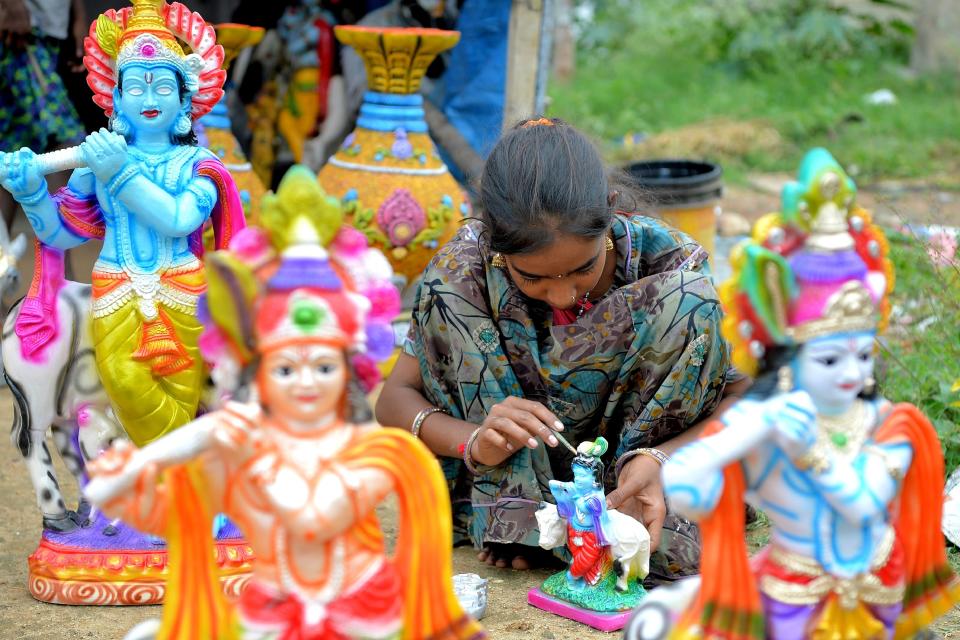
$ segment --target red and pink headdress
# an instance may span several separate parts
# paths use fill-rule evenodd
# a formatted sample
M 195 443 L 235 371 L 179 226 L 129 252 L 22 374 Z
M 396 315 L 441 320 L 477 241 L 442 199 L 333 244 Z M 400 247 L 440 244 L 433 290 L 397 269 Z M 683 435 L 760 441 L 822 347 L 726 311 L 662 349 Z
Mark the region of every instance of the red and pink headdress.
M 163 0 L 131 0 L 132 6 L 117 10 L 111 9 L 102 14 L 91 25 L 88 36 L 84 40 L 85 55 L 83 61 L 88 73 L 87 82 L 94 93 L 93 101 L 103 109 L 108 117 L 113 113 L 114 89 L 124 66 L 135 63 L 165 65 L 179 72 L 192 96 L 191 118 L 195 120 L 209 112 L 222 96 L 226 73 L 222 68 L 224 57 L 223 48 L 216 43 L 216 34 L 213 26 L 207 24 L 200 15 L 178 2 L 168 4 Z M 185 54 L 180 42 L 188 45 L 192 53 Z

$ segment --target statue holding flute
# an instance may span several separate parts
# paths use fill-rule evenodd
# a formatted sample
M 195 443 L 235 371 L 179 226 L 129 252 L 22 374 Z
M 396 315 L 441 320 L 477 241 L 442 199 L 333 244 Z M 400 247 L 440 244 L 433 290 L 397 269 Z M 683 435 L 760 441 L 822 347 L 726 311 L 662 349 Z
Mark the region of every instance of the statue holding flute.
M 132 0 L 132 6 L 98 16 L 84 42 L 84 62 L 95 101 L 109 116 L 109 128 L 90 134 L 80 146 L 37 157 L 29 148 L 0 156 L 0 184 L 20 203 L 36 235 L 35 274 L 28 295 L 13 312 L 14 333 L 4 346 L 4 361 L 17 401 L 20 451 L 28 461 L 45 525 L 45 540 L 58 550 L 75 544 L 96 554 L 121 542 L 104 537 L 104 526 L 89 526 L 85 508 L 78 515 L 65 509 L 55 479 L 47 486 L 41 463 L 50 461 L 42 440 L 51 423 L 73 425 L 82 403 L 106 400 L 105 414 L 114 416 L 134 444 L 145 445 L 195 418 L 207 373 L 197 344 L 202 327 L 195 314 L 206 283 L 201 262 L 203 225 L 211 219 L 219 248 L 244 226 L 241 201 L 230 174 L 213 153 L 197 145 L 192 122 L 210 109 L 222 95 L 223 55 L 212 27 L 180 3 L 167 4 L 164 0 Z M 94 238 L 103 241 L 89 289 L 63 280 L 63 253 Z M 85 575 L 52 575 L 31 560 L 31 589 L 39 599 L 71 603 L 78 599 L 63 592 L 66 584 L 85 580 Z M 50 195 L 44 174 L 75 167 L 66 187 Z M 85 398 L 76 388 L 93 389 L 92 382 L 73 384 L 78 369 L 95 370 L 97 399 Z M 142 536 L 127 546 L 157 554 L 157 543 Z M 56 380 L 64 388 L 47 396 L 37 390 L 43 380 Z M 91 604 L 114 603 L 119 596 L 101 593 Z M 34 587 L 38 571 L 52 586 Z M 92 367 L 76 366 L 92 354 Z

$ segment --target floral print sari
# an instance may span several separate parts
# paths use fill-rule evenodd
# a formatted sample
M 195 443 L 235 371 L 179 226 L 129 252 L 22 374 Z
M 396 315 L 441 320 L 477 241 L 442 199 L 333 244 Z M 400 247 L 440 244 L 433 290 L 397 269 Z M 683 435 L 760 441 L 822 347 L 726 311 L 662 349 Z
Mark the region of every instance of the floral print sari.
M 468 223 L 432 260 L 418 289 L 405 351 L 418 359 L 427 399 L 459 419 L 480 425 L 492 406 L 513 395 L 545 403 L 565 425 L 564 435 L 573 445 L 602 436 L 612 442 L 607 467 L 611 471 L 616 458 L 639 447 L 653 447 L 674 437 L 718 406 L 728 374 L 730 353 L 720 334 L 721 310 L 703 249 L 687 236 L 647 217 L 616 215 L 612 228 L 618 262 L 612 289 L 571 325 L 554 326 L 550 307 L 523 296 L 504 269 L 494 267 L 481 223 Z M 455 542 L 469 539 L 478 547 L 491 543 L 538 544 L 535 512 L 542 501 L 553 501 L 548 486 L 549 479 L 570 480 L 572 456 L 564 447 L 523 449 L 499 466 L 483 468 L 484 474 L 474 478 L 457 458 L 441 459 L 450 488 L 455 517 Z M 693 524 L 669 513 L 660 549 L 651 561 L 651 576 L 658 581 L 696 572 L 700 538 Z M 608 489 L 615 485 L 614 473 L 607 472 Z

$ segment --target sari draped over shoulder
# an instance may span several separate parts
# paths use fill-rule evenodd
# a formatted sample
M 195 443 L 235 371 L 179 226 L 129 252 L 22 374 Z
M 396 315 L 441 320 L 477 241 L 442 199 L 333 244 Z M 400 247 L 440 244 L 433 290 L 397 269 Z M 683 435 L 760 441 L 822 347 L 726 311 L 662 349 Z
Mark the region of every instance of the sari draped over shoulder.
M 632 449 L 656 446 L 680 433 L 719 404 L 728 372 L 730 354 L 720 334 L 721 308 L 708 269 L 705 252 L 687 236 L 647 217 L 617 215 L 612 228 L 618 264 L 612 289 L 571 325 L 554 326 L 549 308 L 523 296 L 504 270 L 491 266 L 491 254 L 480 224 L 469 224 L 432 259 L 417 292 L 406 352 L 418 359 L 427 398 L 453 416 L 480 425 L 492 407 L 511 395 L 544 402 L 565 424 L 565 434 L 573 444 L 602 435 L 612 442 L 608 463 Z M 476 480 L 467 473 L 459 459 L 442 459 L 454 504 L 455 534 L 460 542 L 469 537 L 475 545 L 515 542 L 536 547 L 538 535 L 534 514 L 541 501 L 552 500 L 547 483 L 551 478 L 569 479 L 571 457 L 563 448 L 522 449 L 501 466 L 487 469 Z

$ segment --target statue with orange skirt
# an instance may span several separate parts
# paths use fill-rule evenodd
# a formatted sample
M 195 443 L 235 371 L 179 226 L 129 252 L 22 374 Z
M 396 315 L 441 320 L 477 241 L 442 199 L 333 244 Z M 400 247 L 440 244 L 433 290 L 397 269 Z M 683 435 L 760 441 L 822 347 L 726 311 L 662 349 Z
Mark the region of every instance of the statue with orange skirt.
M 311 222 L 298 217 L 277 244 L 285 246 L 279 260 L 260 260 L 250 267 L 250 257 L 225 250 L 208 255 L 207 262 L 209 328 L 239 362 L 248 393 L 140 450 L 125 444 L 111 449 L 92 464 L 87 496 L 104 510 L 144 530 L 164 533 L 179 559 L 170 578 L 163 620 L 138 630 L 135 637 L 184 638 L 484 638 L 481 626 L 463 612 L 453 593 L 451 577 L 451 517 L 443 476 L 436 459 L 421 443 L 400 429 L 384 429 L 371 422 L 371 413 L 353 367 L 353 357 L 364 350 L 371 299 L 358 293 L 350 274 L 329 258 Z M 235 609 L 224 603 L 219 591 L 208 586 L 214 575 L 205 520 L 222 511 L 246 533 L 256 557 L 253 575 Z M 388 558 L 374 508 L 391 492 L 399 495 L 399 536 L 393 556 Z

